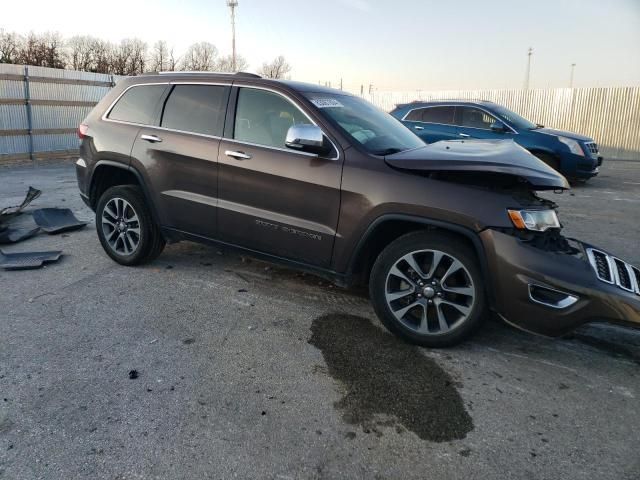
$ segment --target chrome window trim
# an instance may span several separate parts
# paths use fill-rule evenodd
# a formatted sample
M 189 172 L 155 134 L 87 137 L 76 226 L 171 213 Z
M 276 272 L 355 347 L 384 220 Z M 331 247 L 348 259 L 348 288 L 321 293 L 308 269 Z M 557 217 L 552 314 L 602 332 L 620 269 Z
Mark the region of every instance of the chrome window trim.
M 496 117 L 496 115 L 479 106 L 473 104 L 473 106 L 468 105 L 446 104 L 441 104 L 437 105 L 430 105 L 414 108 L 410 110 L 402 117 L 401 121 L 407 121 L 416 123 L 457 127 L 468 128 L 486 131 L 493 131 L 490 129 L 475 127 L 469 127 L 453 123 L 451 124 L 447 124 L 432 122 L 427 122 L 411 120 L 406 120 L 406 117 L 414 111 L 429 108 L 446 107 L 465 108 L 475 108 L 482 111 L 493 118 L 502 122 L 507 127 L 510 129 L 512 134 L 518 135 L 518 132 L 507 122 Z M 454 122 L 455 120 L 455 112 L 454 114 Z
M 329 140 L 336 152 L 336 157 L 326 157 L 327 160 L 337 161 L 341 158 L 340 151 L 336 144 L 326 132 L 301 108 L 299 103 L 287 94 L 271 88 L 242 83 L 239 84 L 228 82 L 184 81 L 169 81 L 165 82 L 136 83 L 129 86 L 115 99 L 105 111 L 101 118 L 102 121 L 142 127 L 177 133 L 193 135 L 205 138 L 217 140 L 227 140 L 237 144 L 242 144 L 276 150 L 309 157 L 319 157 L 318 155 L 286 148 L 275 147 L 239 141 L 234 139 L 224 137 L 168 128 L 157 125 L 153 125 L 143 124 L 121 120 L 109 119 L 108 116 L 115 105 L 126 92 L 132 88 L 140 86 L 153 85 L 204 85 L 223 86 L 245 88 L 251 88 L 269 91 L 275 94 L 282 96 L 295 106 L 312 124 L 319 127 L 322 131 L 324 136 Z
M 301 107 L 299 102 L 284 92 L 267 87 L 245 83 L 238 83 L 234 82 L 232 86 L 240 88 L 249 88 L 263 90 L 282 96 L 301 112 L 311 123 L 319 128 L 332 145 L 336 152 L 336 157 L 321 157 L 328 160 L 337 161 L 341 159 L 340 151 L 335 143 L 331 138 L 317 122 L 312 119 Z M 300 155 L 319 158 L 319 155 L 305 152 L 301 152 L 291 149 L 251 143 L 225 137 L 224 139 L 237 144 L 243 144 L 257 147 L 261 147 L 275 150 L 293 153 Z M 234 131 L 235 129 L 235 111 L 234 113 Z
M 535 303 L 550 307 L 556 309 L 564 309 L 569 307 L 575 304 L 579 299 L 579 298 L 572 294 L 542 285 L 533 283 L 528 283 L 528 295 L 530 300 Z M 532 292 L 532 287 L 549 290 L 566 296 L 566 298 L 555 303 L 555 304 L 539 300 L 533 297 Z

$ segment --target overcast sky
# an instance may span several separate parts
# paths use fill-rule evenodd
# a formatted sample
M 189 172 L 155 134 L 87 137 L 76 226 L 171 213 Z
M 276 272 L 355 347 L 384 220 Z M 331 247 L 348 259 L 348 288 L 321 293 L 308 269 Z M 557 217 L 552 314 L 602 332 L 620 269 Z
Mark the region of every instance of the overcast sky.
M 264 61 L 283 54 L 293 67 L 293 79 L 314 82 L 330 80 L 335 87 L 342 76 L 346 88 L 372 83 L 380 90 L 397 89 L 520 88 L 524 82 L 527 47 L 533 46 L 531 87 L 564 87 L 568 85 L 571 63 L 576 63 L 575 86 L 621 86 L 640 85 L 640 0 L 352 0 L 240 0 L 237 15 L 237 34 L 238 50 L 255 70 Z M 212 41 L 224 55 L 231 51 L 229 15 L 225 0 L 111 0 L 104 2 L 69 0 L 31 0 L 27 2 L 4 0 L 0 20 L 0 27 L 10 31 L 58 31 L 67 37 L 77 34 L 90 34 L 114 41 L 127 37 L 138 37 L 150 43 L 163 38 L 180 53 L 192 42 Z

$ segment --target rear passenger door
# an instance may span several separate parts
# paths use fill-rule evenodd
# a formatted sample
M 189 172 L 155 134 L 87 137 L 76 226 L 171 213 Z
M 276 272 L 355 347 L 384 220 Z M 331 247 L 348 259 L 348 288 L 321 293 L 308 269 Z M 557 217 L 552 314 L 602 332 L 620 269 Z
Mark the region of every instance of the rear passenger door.
M 457 139 L 457 128 L 455 125 L 455 106 L 431 106 L 429 107 L 422 107 L 411 110 L 403 119 L 403 123 L 424 141 L 427 143 L 432 143 L 437 141 Z
M 218 216 L 220 235 L 225 241 L 262 252 L 319 266 L 329 266 L 339 216 L 342 158 L 336 149 L 324 158 L 286 148 L 285 139 L 288 130 L 292 125 L 314 123 L 310 115 L 303 110 L 303 106 L 284 93 L 264 88 L 245 86 L 236 89 L 232 97 L 237 96 L 234 115 L 230 115 L 220 149 L 219 202 Z
M 206 237 L 215 237 L 217 233 L 217 199 L 218 169 L 217 160 L 230 88 L 228 84 L 176 83 L 171 85 L 162 105 L 157 126 L 145 126 L 139 131 L 132 155 L 140 170 L 148 175 L 158 213 L 163 226 Z

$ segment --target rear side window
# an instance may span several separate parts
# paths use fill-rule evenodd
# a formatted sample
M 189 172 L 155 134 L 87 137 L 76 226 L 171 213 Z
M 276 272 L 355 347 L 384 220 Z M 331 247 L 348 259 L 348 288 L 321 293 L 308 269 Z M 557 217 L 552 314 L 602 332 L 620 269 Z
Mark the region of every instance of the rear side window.
M 107 118 L 117 120 L 146 125 L 151 125 L 154 120 L 154 115 L 159 101 L 167 85 L 141 85 L 130 88 L 123 94 L 109 113 Z
M 450 125 L 454 125 L 454 119 L 455 107 L 449 106 L 444 106 L 442 107 L 431 107 L 416 109 L 410 112 L 406 119 L 406 120 L 413 121 L 442 124 Z
M 299 124 L 311 124 L 308 118 L 295 106 L 281 95 L 263 90 L 248 88 L 241 88 L 238 95 L 234 132 L 234 139 L 245 142 L 272 147 L 285 148 L 285 142 L 287 131 L 291 126 Z
M 162 117 L 161 126 L 167 128 L 184 131 L 220 137 L 222 135 L 229 88 L 224 86 L 202 85 L 176 85 L 166 101 Z
M 461 107 L 459 114 L 459 125 L 466 127 L 485 129 L 490 130 L 491 126 L 496 120 L 494 117 L 479 109 L 470 107 Z

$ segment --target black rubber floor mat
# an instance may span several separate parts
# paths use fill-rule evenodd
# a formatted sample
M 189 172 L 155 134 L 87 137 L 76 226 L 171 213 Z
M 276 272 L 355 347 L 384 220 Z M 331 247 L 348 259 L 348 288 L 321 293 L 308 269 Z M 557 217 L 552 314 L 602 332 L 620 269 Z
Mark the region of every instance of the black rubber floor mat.
M 7 207 L 0 210 L 0 218 L 3 216 L 8 216 L 15 215 L 19 213 L 34 200 L 40 196 L 42 192 L 41 191 L 30 186 L 24 200 L 20 205 L 12 207 Z
M 58 260 L 62 254 L 62 251 L 35 252 L 5 253 L 0 249 L 0 267 L 9 270 L 34 269 L 42 267 L 45 262 L 53 262 Z
M 36 223 L 41 229 L 50 234 L 54 234 L 77 229 L 84 227 L 88 223 L 80 221 L 75 217 L 70 209 L 48 208 L 33 210 L 33 217 Z
M 30 213 L 23 213 L 19 215 L 11 216 L 5 221 L 0 224 L 0 244 L 7 244 L 19 242 L 35 235 L 40 231 L 40 227 L 38 227 Z

